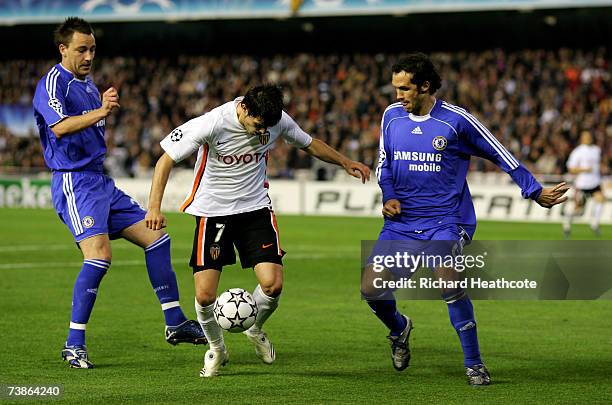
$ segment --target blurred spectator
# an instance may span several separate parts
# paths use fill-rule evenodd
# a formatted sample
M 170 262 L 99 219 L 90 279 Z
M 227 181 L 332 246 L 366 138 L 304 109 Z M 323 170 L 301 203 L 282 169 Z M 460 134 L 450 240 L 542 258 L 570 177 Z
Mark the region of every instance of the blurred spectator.
M 261 57 L 239 55 L 203 56 L 182 56 L 172 60 L 122 57 L 106 58 L 96 62 L 94 81 L 100 84 L 101 92 L 111 85 L 119 88 L 122 110 L 108 118 L 106 128 L 108 151 L 106 167 L 113 177 L 128 176 L 147 177 L 162 151 L 158 142 L 176 126 L 244 93 L 250 86 L 263 82 L 275 82 L 283 87 L 288 111 L 304 130 L 323 140 L 352 158 L 363 160 L 370 166 L 376 165 L 380 118 L 384 108 L 395 100 L 390 81 L 390 66 L 400 55 L 375 54 L 327 55 L 299 54 Z M 609 172 L 612 156 L 612 67 L 608 51 L 602 48 L 595 50 L 530 50 L 508 53 L 500 49 L 477 52 L 432 53 L 444 81 L 437 96 L 470 110 L 529 168 L 539 173 L 563 173 L 568 155 L 582 129 L 590 129 L 602 150 L 604 171 Z M 14 60 L 0 63 L 0 105 L 29 104 L 38 78 L 55 62 Z M 0 170 L 41 170 L 44 164 L 37 136 L 17 137 L 0 126 Z M 308 155 L 279 141 L 270 152 L 268 176 L 279 178 L 292 178 L 299 169 L 311 168 L 313 178 L 330 179 L 334 175 L 324 167 L 313 167 Z M 498 170 L 492 164 L 473 158 L 471 170 Z M 192 167 L 196 155 L 181 164 Z

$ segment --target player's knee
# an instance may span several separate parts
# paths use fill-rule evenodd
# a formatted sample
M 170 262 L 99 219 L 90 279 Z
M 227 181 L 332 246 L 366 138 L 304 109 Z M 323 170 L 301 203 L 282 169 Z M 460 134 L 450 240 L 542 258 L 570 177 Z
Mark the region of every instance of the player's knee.
M 262 285 L 261 287 L 264 294 L 270 297 L 275 297 L 280 295 L 281 294 L 283 285 L 282 286 L 282 281 L 276 281 L 271 284 L 267 285 Z
M 216 293 L 214 292 L 203 290 L 197 290 L 196 293 L 196 299 L 198 303 L 202 306 L 206 306 L 210 305 L 214 303 L 216 299 Z
M 171 239 L 169 235 L 162 231 L 150 231 L 153 232 L 160 232 L 152 236 L 153 235 L 148 235 L 149 237 L 140 241 L 133 241 L 138 245 L 144 249 L 145 255 L 150 253 L 152 251 L 157 249 L 161 246 L 170 243 Z
M 88 254 L 84 255 L 84 259 L 86 260 L 90 260 L 94 259 L 108 261 L 106 262 L 111 262 L 112 260 L 112 255 L 110 250 L 101 249 L 92 252 L 88 252 Z
M 361 289 L 361 294 L 363 299 L 368 300 L 375 299 L 381 293 L 376 291 L 378 290 L 371 284 L 366 283 L 362 282 Z
M 372 282 L 366 278 L 362 278 L 361 283 L 361 294 L 364 299 L 369 299 L 375 297 L 380 294 L 380 293 L 376 287 L 375 287 L 373 282 Z
M 103 249 L 99 251 L 99 257 L 96 258 L 103 260 L 110 262 L 112 261 L 112 254 L 110 248 L 108 249 Z
M 391 280 L 393 278 L 387 270 L 380 271 L 376 271 L 373 265 L 368 265 L 362 270 L 361 279 L 361 294 L 364 299 L 369 300 L 374 300 L 378 299 L 386 293 L 389 289 L 385 281 Z
M 145 240 L 143 240 L 142 247 L 146 250 L 164 243 L 165 241 L 170 240 L 170 237 L 165 237 L 166 233 L 164 230 L 148 230 L 151 232 L 145 236 Z
M 108 239 L 100 238 L 90 238 L 83 241 L 79 244 L 83 254 L 84 259 L 89 259 L 87 260 L 95 259 L 103 260 L 111 262 L 112 257 L 112 253 L 110 243 Z

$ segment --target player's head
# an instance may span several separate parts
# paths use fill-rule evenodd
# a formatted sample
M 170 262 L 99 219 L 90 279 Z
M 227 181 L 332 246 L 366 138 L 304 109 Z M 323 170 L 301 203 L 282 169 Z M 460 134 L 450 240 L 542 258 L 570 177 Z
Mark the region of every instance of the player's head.
M 249 134 L 258 135 L 265 133 L 266 129 L 277 124 L 281 119 L 283 107 L 283 97 L 282 92 L 279 87 L 270 84 L 266 84 L 249 88 L 241 103 L 243 113 L 239 115 L 239 119 Z
M 95 54 L 96 44 L 93 30 L 90 24 L 86 21 L 77 17 L 69 17 L 63 23 L 58 26 L 54 32 L 54 40 L 62 57 L 62 65 L 73 73 L 78 78 L 82 79 L 90 73 Z
M 590 131 L 586 130 L 583 130 L 580 135 L 580 144 L 584 144 L 589 145 L 593 143 L 593 137 Z
M 396 99 L 401 102 L 406 111 L 419 115 L 426 113 L 421 111 L 424 101 L 438 90 L 441 85 L 441 78 L 428 56 L 422 53 L 413 53 L 401 59 L 392 66 L 392 84 L 396 91 Z

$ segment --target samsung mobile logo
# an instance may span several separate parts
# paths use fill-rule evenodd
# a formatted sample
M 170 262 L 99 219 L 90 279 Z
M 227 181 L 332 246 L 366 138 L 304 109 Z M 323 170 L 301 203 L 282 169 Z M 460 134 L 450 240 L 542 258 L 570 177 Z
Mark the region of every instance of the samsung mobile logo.
M 421 162 L 441 162 L 442 158 L 442 154 L 438 153 L 417 152 L 403 151 L 394 151 L 394 160 L 414 161 Z

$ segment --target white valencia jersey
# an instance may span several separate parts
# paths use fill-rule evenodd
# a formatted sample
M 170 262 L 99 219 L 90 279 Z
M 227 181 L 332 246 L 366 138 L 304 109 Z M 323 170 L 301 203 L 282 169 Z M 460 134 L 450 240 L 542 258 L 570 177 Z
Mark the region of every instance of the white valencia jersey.
M 570 155 L 567 162 L 567 166 L 569 169 L 590 168 L 590 172 L 581 173 L 576 176 L 575 182 L 575 186 L 577 189 L 584 190 L 592 189 L 600 185 L 601 181 L 600 169 L 601 155 L 601 151 L 599 147 L 595 145 L 590 145 L 582 144 L 573 150 Z
M 266 175 L 266 166 L 270 149 L 278 137 L 282 137 L 289 144 L 302 148 L 310 145 L 312 138 L 300 128 L 290 116 L 283 111 L 281 119 L 277 125 L 270 127 L 264 136 L 249 135 L 238 120 L 236 108 L 242 97 L 224 104 L 199 117 L 193 119 L 175 129 L 161 141 L 162 148 L 175 162 L 179 162 L 197 150 L 197 160 L 194 170 L 194 180 L 190 191 L 180 210 L 196 216 L 207 217 L 223 216 L 253 211 L 266 207 L 271 208 L 271 201 L 268 195 L 268 183 Z

